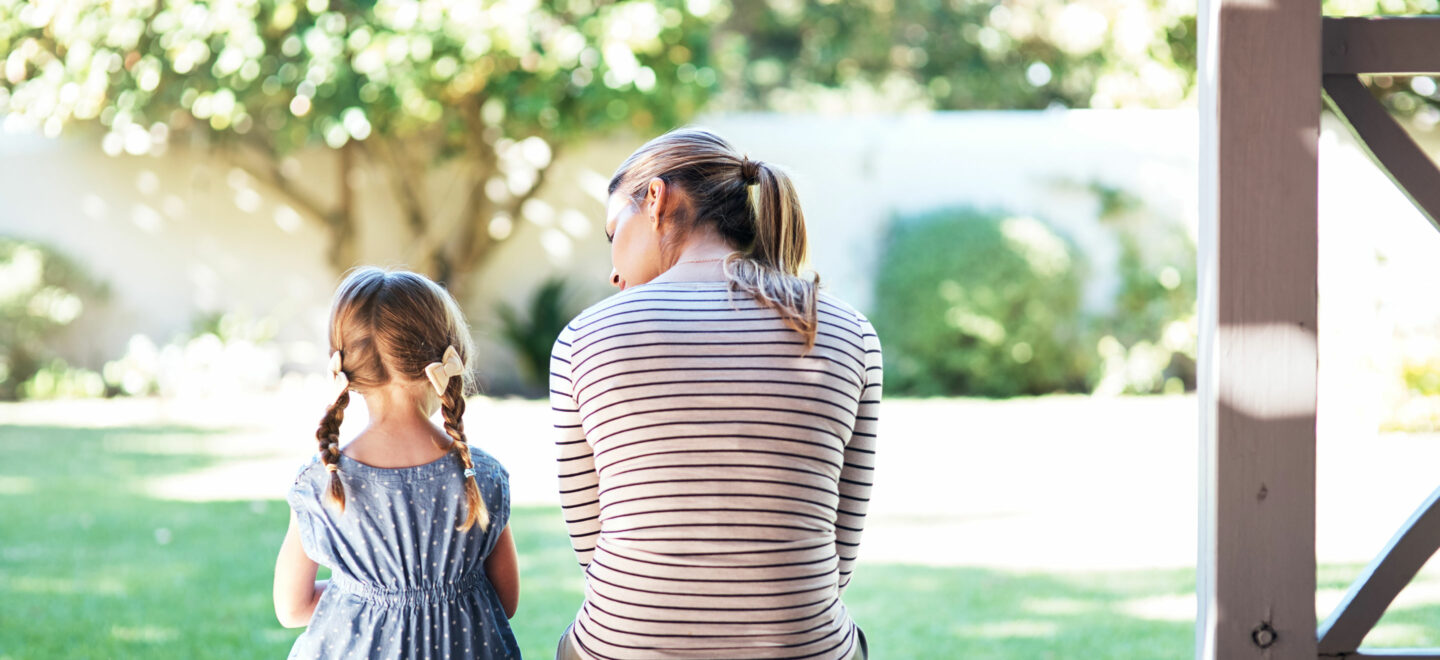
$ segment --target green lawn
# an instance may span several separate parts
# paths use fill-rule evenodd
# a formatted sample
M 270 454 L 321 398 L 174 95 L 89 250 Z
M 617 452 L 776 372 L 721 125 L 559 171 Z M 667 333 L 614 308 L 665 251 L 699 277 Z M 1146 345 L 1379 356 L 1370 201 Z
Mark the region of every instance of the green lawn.
M 203 448 L 224 437 L 225 431 L 164 427 L 100 430 L 34 426 L 0 427 L 0 621 L 0 658 L 283 658 L 298 631 L 281 628 L 274 619 L 270 597 L 273 560 L 288 519 L 284 501 L 197 503 L 153 499 L 141 489 L 145 479 L 205 467 L 221 459 Z M 1180 602 L 1193 590 L 1193 572 L 1187 570 L 1068 574 L 1014 573 L 980 569 L 864 564 L 845 600 L 880 658 L 1183 658 L 1192 656 L 1192 624 L 1176 616 L 1153 620 L 1133 615 L 1135 601 Z M 521 552 L 523 596 L 514 628 L 527 658 L 547 658 L 581 600 L 580 577 L 556 509 L 539 507 L 515 510 L 512 526 Z M 1431 608 L 1405 612 L 1420 622 L 1440 620 L 1440 613 Z M 1326 586 L 1341 587 L 1355 567 L 1345 567 Z

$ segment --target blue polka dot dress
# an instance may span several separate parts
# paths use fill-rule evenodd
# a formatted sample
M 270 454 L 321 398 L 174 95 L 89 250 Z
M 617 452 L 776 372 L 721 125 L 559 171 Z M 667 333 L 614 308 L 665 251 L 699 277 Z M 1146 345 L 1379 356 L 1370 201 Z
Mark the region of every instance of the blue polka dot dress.
M 375 468 L 341 454 L 339 468 L 346 495 L 345 513 L 323 503 L 330 475 L 316 454 L 299 472 L 286 497 L 295 513 L 305 552 L 312 560 L 331 569 L 331 581 L 320 599 L 308 628 L 296 641 L 288 658 L 521 658 L 502 605 L 483 568 L 509 518 L 508 472 L 483 450 L 471 449 L 477 482 L 490 514 L 490 526 L 482 530 L 477 523 L 464 533 L 457 529 L 465 509 L 462 467 L 452 453 L 426 465 L 402 468 Z

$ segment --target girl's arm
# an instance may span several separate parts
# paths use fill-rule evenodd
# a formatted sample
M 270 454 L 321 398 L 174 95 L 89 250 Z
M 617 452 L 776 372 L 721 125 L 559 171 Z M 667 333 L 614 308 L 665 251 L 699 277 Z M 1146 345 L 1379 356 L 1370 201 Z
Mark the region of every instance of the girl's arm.
M 508 523 L 501 533 L 491 553 L 484 563 L 485 570 L 489 580 L 496 591 L 508 618 L 513 618 L 517 610 L 520 592 L 517 553 Z
M 303 627 L 309 624 L 317 604 L 329 581 L 315 581 L 319 566 L 305 554 L 300 538 L 297 520 L 292 509 L 288 530 L 276 561 L 273 594 L 276 615 L 281 625 L 287 628 Z

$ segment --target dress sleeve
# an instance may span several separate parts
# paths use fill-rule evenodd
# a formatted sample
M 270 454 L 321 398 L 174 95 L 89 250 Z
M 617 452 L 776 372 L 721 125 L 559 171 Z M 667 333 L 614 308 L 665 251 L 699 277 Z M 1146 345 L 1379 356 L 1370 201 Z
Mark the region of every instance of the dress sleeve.
M 309 474 L 309 468 L 318 462 L 319 456 L 317 453 L 299 468 L 292 483 L 287 492 L 286 499 L 295 514 L 303 550 L 310 559 L 322 565 L 332 565 L 321 546 L 319 530 L 324 523 L 323 503 L 321 499 L 322 493 L 317 490 Z
M 844 452 L 844 465 L 840 475 L 839 491 L 840 499 L 836 525 L 836 541 L 839 560 L 839 588 L 842 593 L 849 584 L 858 553 L 873 483 L 879 412 L 883 386 L 883 375 L 881 347 L 878 337 L 870 323 L 862 318 L 865 375 L 854 429 Z
M 511 510 L 510 490 L 508 470 L 497 460 L 487 454 L 483 460 L 488 474 L 483 483 L 483 497 L 490 519 L 490 526 L 486 530 L 485 551 L 484 555 L 488 557 L 509 521 Z M 476 452 L 472 449 L 472 465 L 477 463 Z
M 550 397 L 556 430 L 557 468 L 561 506 L 578 562 L 583 567 L 588 567 L 600 531 L 598 491 L 598 476 L 596 472 L 592 447 L 586 440 L 577 402 L 572 372 L 572 335 L 568 327 L 558 338 L 552 349 L 550 376 Z

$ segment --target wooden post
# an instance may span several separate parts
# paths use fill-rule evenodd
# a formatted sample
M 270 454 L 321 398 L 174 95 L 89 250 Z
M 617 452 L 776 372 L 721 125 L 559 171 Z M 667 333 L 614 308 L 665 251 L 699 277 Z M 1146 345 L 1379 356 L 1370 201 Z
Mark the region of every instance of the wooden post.
M 1317 150 L 1321 104 L 1321 12 L 1319 0 L 1202 0 L 1200 16 L 1200 356 L 1201 456 L 1196 657 L 1204 659 L 1316 658 L 1315 573 L 1315 460 L 1317 213 Z

